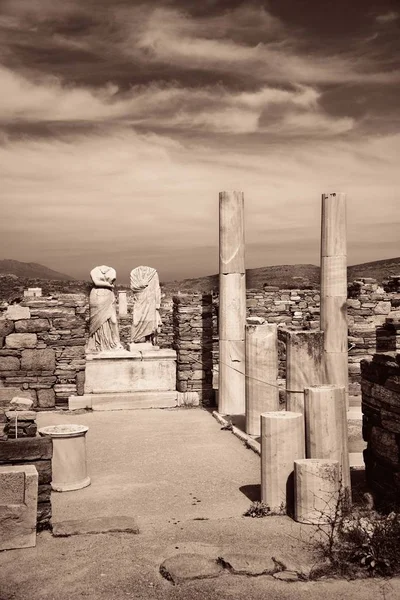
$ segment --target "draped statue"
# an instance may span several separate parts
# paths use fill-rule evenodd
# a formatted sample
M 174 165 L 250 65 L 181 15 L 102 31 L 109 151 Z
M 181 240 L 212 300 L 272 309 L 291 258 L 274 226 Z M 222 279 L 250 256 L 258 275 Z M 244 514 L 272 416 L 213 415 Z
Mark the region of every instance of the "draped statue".
M 116 309 L 116 302 L 114 292 L 114 283 L 116 279 L 116 272 L 113 268 L 103 265 L 94 268 L 91 272 L 90 276 L 94 285 L 90 293 L 89 300 L 90 323 L 89 326 L 89 338 L 86 350 L 89 352 L 112 351 L 124 348 L 120 342 Z
M 133 293 L 133 319 L 131 333 L 131 342 L 145 342 L 150 341 L 154 346 L 156 342 L 156 336 L 160 329 L 162 323 L 159 312 L 161 301 L 161 293 L 157 271 L 153 268 L 145 266 L 139 266 L 131 271 L 130 276 L 130 286 Z

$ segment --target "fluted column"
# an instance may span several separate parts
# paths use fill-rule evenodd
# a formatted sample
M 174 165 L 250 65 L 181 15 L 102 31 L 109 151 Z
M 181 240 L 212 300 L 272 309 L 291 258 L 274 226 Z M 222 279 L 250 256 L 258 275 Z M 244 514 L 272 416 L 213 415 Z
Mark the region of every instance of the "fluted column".
M 261 431 L 260 420 L 261 413 L 279 410 L 279 391 L 277 382 L 278 376 L 278 351 L 277 324 L 266 324 L 254 325 L 246 324 L 245 348 L 246 360 L 246 432 L 251 435 L 259 436 Z
M 303 414 L 284 411 L 263 413 L 261 417 L 261 501 L 268 505 L 273 512 L 292 512 L 294 501 L 294 480 L 293 475 L 294 461 L 305 457 L 305 448 Z
M 321 229 L 321 294 L 320 327 L 324 334 L 324 363 L 325 379 L 327 383 L 344 386 L 346 393 L 346 405 L 348 409 L 348 336 L 347 313 L 347 250 L 346 227 L 346 195 L 342 193 L 322 194 Z
M 244 252 L 244 197 L 242 192 L 220 192 L 219 197 L 219 251 L 220 255 L 219 266 L 219 376 L 218 409 L 219 413 L 227 415 L 241 414 L 245 413 L 245 335 L 246 313 L 246 294 Z

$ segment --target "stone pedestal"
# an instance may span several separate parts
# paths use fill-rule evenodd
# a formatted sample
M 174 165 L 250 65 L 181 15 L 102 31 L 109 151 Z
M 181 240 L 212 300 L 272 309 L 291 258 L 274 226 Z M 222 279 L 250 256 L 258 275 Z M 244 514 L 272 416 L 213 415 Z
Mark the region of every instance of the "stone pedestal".
M 306 457 L 312 459 L 326 459 L 338 461 L 340 465 L 340 478 L 342 487 L 350 501 L 351 489 L 348 444 L 348 433 L 346 404 L 344 387 L 328 385 L 313 386 L 305 389 L 305 414 L 306 436 Z
M 178 405 L 178 397 L 176 389 L 176 351 L 168 349 L 159 349 L 148 343 L 132 344 L 135 348 L 131 352 L 124 350 L 86 355 L 86 364 L 84 396 L 70 396 L 69 401 L 69 410 L 75 410 L 81 408 L 90 408 L 94 410 L 121 410 L 143 408 L 161 408 L 174 407 Z
M 261 500 L 275 512 L 292 512 L 294 500 L 294 481 L 293 477 L 294 461 L 305 457 L 305 450 L 303 414 L 285 411 L 263 413 L 261 417 Z
M 261 430 L 260 415 L 265 412 L 279 411 L 278 364 L 277 324 L 248 325 L 246 327 L 246 342 L 245 346 L 246 362 L 246 432 L 251 435 L 259 436 Z
M 320 459 L 304 459 L 294 461 L 295 489 L 295 520 L 301 523 L 310 524 L 320 524 L 331 523 L 338 508 L 340 483 L 339 482 L 339 461 Z
M 86 434 L 89 428 L 81 425 L 66 424 L 60 425 L 44 427 L 39 430 L 40 435 L 52 437 L 53 443 L 52 476 L 51 488 L 55 491 L 61 492 L 81 489 L 90 485 L 90 479 L 87 474 L 86 453 Z
M 11 466 L 0 466 L 0 550 L 34 547 L 36 543 L 36 530 L 38 495 L 38 473 L 36 467 L 32 465 L 15 465 Z

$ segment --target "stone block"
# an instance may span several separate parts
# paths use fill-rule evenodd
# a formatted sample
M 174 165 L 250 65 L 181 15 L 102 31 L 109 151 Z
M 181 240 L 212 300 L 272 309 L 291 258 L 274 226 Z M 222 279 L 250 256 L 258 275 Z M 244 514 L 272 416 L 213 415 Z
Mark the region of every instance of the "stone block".
M 38 487 L 38 471 L 33 465 L 0 466 L 0 550 L 32 547 L 36 545 L 36 530 Z
M 50 329 L 50 322 L 46 319 L 31 319 L 27 320 L 20 320 L 15 323 L 15 331 L 18 333 L 33 333 L 47 331 Z
M 5 318 L 14 321 L 25 319 L 30 319 L 30 311 L 29 307 L 22 306 L 18 305 L 9 305 L 7 309 L 4 314 Z
M 19 397 L 28 398 L 32 399 L 35 404 L 36 400 L 36 393 L 32 390 L 22 390 L 18 388 L 12 387 L 5 387 L 0 389 L 0 407 L 8 407 L 12 399 L 17 396 Z
M 32 408 L 33 404 L 33 400 L 29 398 L 19 397 L 15 397 L 11 400 L 10 405 L 10 409 L 16 411 L 28 411 Z
M 79 371 L 76 375 L 76 383 L 77 395 L 80 396 L 84 395 L 85 377 L 85 371 Z
M 23 370 L 32 371 L 54 371 L 55 367 L 55 351 L 49 347 L 45 349 L 25 350 L 22 352 L 21 367 Z
M 0 338 L 4 338 L 5 337 L 14 331 L 14 322 L 10 320 L 0 320 Z
M 390 301 L 382 301 L 377 303 L 374 309 L 374 313 L 377 315 L 387 315 L 389 314 L 391 309 L 391 305 Z
M 50 408 L 55 406 L 55 393 L 53 389 L 39 389 L 37 393 L 38 395 L 38 406 L 41 408 Z
M 20 368 L 20 362 L 18 358 L 14 357 L 9 357 L 5 356 L 7 357 L 0 357 L 0 371 L 18 371 Z
M 18 419 L 18 421 L 35 421 L 38 414 L 34 411 L 26 410 L 10 410 L 5 412 L 7 419 L 11 421 L 15 421 L 15 419 Z
M 46 461 L 51 462 L 52 454 L 53 450 L 52 445 L 52 440 L 49 438 L 28 438 L 26 439 L 10 439 L 6 441 L 0 442 L 0 464 L 19 462 L 23 463 L 29 461 Z
M 16 348 L 14 349 L 23 348 L 35 348 L 37 341 L 37 335 L 34 333 L 11 333 L 6 338 L 6 348 Z

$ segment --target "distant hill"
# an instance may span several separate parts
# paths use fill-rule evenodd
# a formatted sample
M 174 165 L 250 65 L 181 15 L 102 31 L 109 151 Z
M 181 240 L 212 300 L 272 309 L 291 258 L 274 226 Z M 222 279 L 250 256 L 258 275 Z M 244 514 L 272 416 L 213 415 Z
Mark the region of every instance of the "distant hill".
M 295 288 L 305 289 L 318 287 L 320 282 L 320 267 L 310 264 L 300 264 L 296 265 L 281 265 L 264 267 L 246 270 L 246 288 L 251 289 L 261 289 L 265 286 L 271 286 L 290 289 Z M 380 283 L 390 275 L 400 274 L 400 257 L 348 266 L 348 281 L 351 282 L 358 278 L 369 277 L 375 278 Z M 164 291 L 195 291 L 208 292 L 218 289 L 218 274 L 203 277 L 163 283 Z
M 75 279 L 68 275 L 58 272 L 36 263 L 27 263 L 9 259 L 0 260 L 0 274 L 7 274 L 15 275 L 20 278 L 38 279 L 47 280 L 70 281 Z

